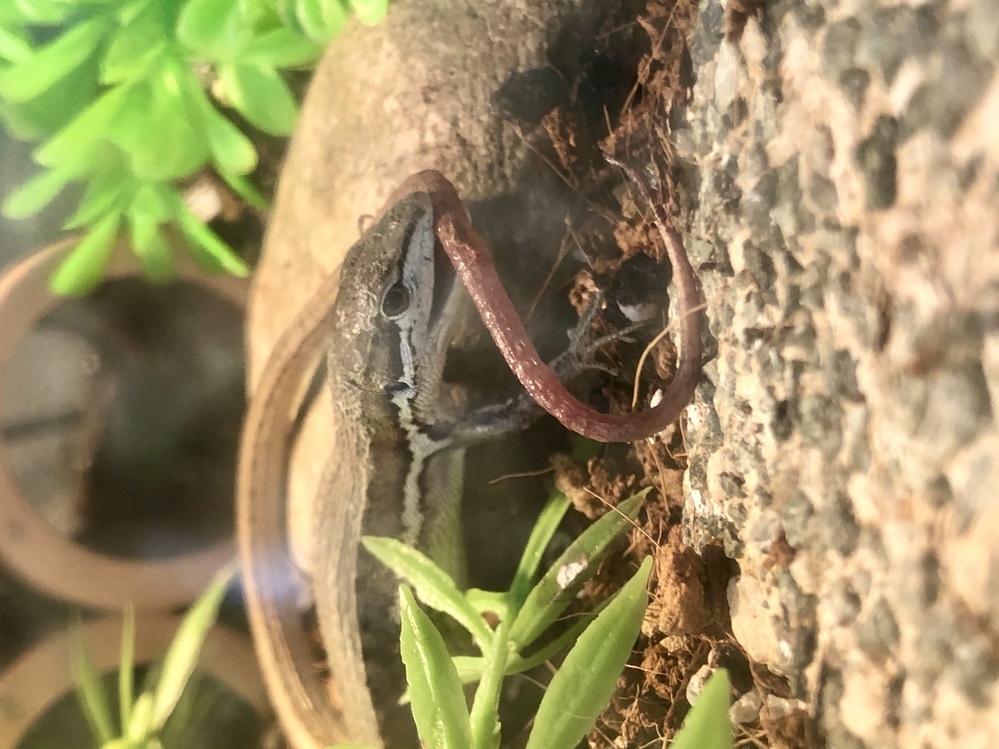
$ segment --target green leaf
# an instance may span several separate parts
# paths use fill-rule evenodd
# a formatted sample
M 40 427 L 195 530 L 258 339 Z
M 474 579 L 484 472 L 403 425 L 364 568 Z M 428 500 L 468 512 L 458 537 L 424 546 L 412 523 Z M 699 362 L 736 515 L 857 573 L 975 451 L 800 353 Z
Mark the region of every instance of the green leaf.
M 304 29 L 302 28 L 297 16 L 297 0 L 274 0 L 275 4 L 275 10 L 282 25 L 286 27 L 295 33 L 305 35 Z
M 234 125 L 206 103 L 207 107 L 203 111 L 203 121 L 210 151 L 218 170 L 241 175 L 250 173 L 257 166 L 257 153 L 251 141 Z
M 128 209 L 129 216 L 142 216 L 152 223 L 157 225 L 173 219 L 175 215 L 175 204 L 176 188 L 168 184 L 162 183 L 146 183 L 138 186 L 134 193 Z
M 304 66 L 315 62 L 323 52 L 323 46 L 288 28 L 281 27 L 257 36 L 246 46 L 240 57 L 241 61 L 257 64 L 265 67 L 280 68 Z
M 107 18 L 96 17 L 75 25 L 56 39 L 22 61 L 0 72 L 0 96 L 14 102 L 26 101 L 39 95 L 77 67 L 93 54 L 104 35 L 108 25 Z
M 0 57 L 12 63 L 19 63 L 24 61 L 33 54 L 32 49 L 23 32 L 19 34 L 16 30 L 0 26 Z
M 482 590 L 475 588 L 470 588 L 464 591 L 464 598 L 478 614 L 493 613 L 501 620 L 508 618 L 510 610 L 510 598 L 508 593 Z
M 485 659 L 480 656 L 452 656 L 452 662 L 455 667 L 459 680 L 462 685 L 466 685 L 478 682 L 482 677 L 485 666 Z M 401 705 L 409 704 L 411 701 L 408 687 L 399 698 L 398 703 Z M 508 669 L 507 674 L 514 673 Z
M 159 229 L 162 224 L 174 218 L 175 199 L 176 189 L 166 184 L 144 184 L 137 190 L 127 212 L 133 249 L 142 264 L 146 277 L 155 283 L 165 283 L 176 276 L 172 250 Z
M 669 749 L 733 749 L 733 733 L 729 714 L 730 704 L 730 685 L 726 669 L 717 669 L 705 684 L 695 703 L 684 719 L 683 725 L 671 744 Z
M 109 123 L 118 112 L 125 100 L 126 90 L 121 87 L 114 87 L 101 96 L 77 116 L 53 137 L 34 152 L 34 158 L 41 165 L 53 167 L 60 166 L 79 174 L 89 171 L 105 143 L 104 138 Z
M 259 210 L 264 211 L 269 210 L 269 203 L 253 184 L 246 179 L 236 174 L 233 174 L 219 168 L 217 171 L 220 177 L 244 200 L 251 206 Z
M 63 296 L 78 296 L 88 293 L 99 284 L 110 254 L 120 218 L 119 213 L 110 213 L 96 222 L 84 238 L 61 264 L 50 280 L 50 288 L 55 294 Z
M 73 3 L 67 3 L 63 0 L 14 0 L 14 2 L 0 4 L 0 22 L 9 22 L 24 25 L 60 25 L 73 10 Z
M 480 648 L 486 651 L 492 640 L 492 632 L 485 621 L 464 597 L 452 578 L 423 553 L 393 538 L 363 537 L 361 541 L 364 547 L 397 575 L 414 587 L 419 598 L 424 604 L 453 618 L 471 634 Z
M 253 170 L 257 163 L 257 152 L 251 141 L 234 125 L 219 113 L 210 101 L 194 76 L 181 74 L 176 77 L 180 94 L 184 100 L 188 111 L 196 113 L 210 153 L 219 170 L 224 170 L 238 174 L 246 174 Z
M 319 44 L 325 44 L 338 34 L 344 23 L 347 15 L 339 0 L 296 0 L 295 4 L 296 16 L 299 25 L 305 35 Z
M 12 192 L 4 202 L 2 209 L 3 216 L 13 219 L 20 219 L 35 214 L 55 198 L 72 179 L 72 175 L 63 170 L 45 170 L 28 181 Z
M 115 15 L 118 24 L 122 26 L 130 24 L 135 21 L 137 17 L 153 8 L 164 6 L 162 0 L 123 0 L 108 0 L 110 2 L 118 5 Z M 165 23 L 172 18 L 168 16 L 163 19 Z M 171 22 L 170 26 L 171 30 L 173 26 Z
M 245 263 L 235 254 L 233 250 L 196 216 L 186 207 L 178 194 L 177 199 L 176 216 L 182 232 L 192 244 L 192 253 L 197 261 L 207 268 L 214 270 L 222 270 L 244 278 L 250 272 Z
M 249 42 L 251 30 L 243 9 L 244 2 L 221 2 L 217 0 L 189 0 L 181 11 L 176 28 L 177 36 L 181 43 L 201 57 L 214 61 L 229 61 L 237 57 L 245 45 Z
M 388 0 L 349 0 L 349 4 L 356 17 L 363 23 L 371 25 L 378 23 L 383 19 L 387 11 L 388 5 Z
M 123 82 L 136 81 L 145 76 L 152 62 L 167 49 L 167 42 L 172 32 L 167 23 L 167 17 L 163 14 L 158 2 L 145 2 L 133 16 L 119 26 L 112 34 L 101 62 L 101 81 L 105 86 Z
M 119 724 L 124 727 L 129 724 L 133 707 L 134 675 L 135 614 L 133 605 L 129 604 L 124 610 L 118 680 L 119 708 Z
M 106 743 L 113 738 L 112 720 L 106 692 L 100 677 L 85 645 L 81 627 L 74 627 L 71 651 L 71 669 L 79 701 L 95 737 L 100 743 Z
M 571 627 L 536 651 L 527 656 L 511 655 L 506 664 L 505 674 L 509 676 L 527 671 L 547 662 L 574 642 L 579 635 L 616 596 L 615 594 L 601 602 L 594 610 L 578 617 Z M 462 684 L 474 683 L 480 679 L 486 666 L 486 659 L 480 656 L 453 656 L 452 659 Z M 408 703 L 408 691 L 399 699 L 400 704 Z
M 503 682 L 509 660 L 514 653 L 514 648 L 509 639 L 510 622 L 506 621 L 498 625 L 495 633 L 493 646 L 484 652 L 482 678 L 475 692 L 469 716 L 469 720 L 474 746 L 483 749 L 499 749 L 501 730 L 499 723 L 499 706 Z
M 156 686 L 153 701 L 150 726 L 154 732 L 162 728 L 180 697 L 197 663 L 198 656 L 209 629 L 214 625 L 222 599 L 236 571 L 236 564 L 229 564 L 217 573 L 207 589 L 186 614 L 164 658 L 163 669 Z
M 252 65 L 232 64 L 219 67 L 219 81 L 229 103 L 256 127 L 273 135 L 288 135 L 292 132 L 297 116 L 297 106 L 290 89 L 275 69 Z
M 129 203 L 137 187 L 137 181 L 124 169 L 124 165 L 113 160 L 109 160 L 104 168 L 92 174 L 86 186 L 83 197 L 73 215 L 63 226 L 68 230 L 90 225 L 109 212 L 122 213 Z
M 139 179 L 152 182 L 165 181 L 187 177 L 206 163 L 209 150 L 206 134 L 189 111 L 177 76 L 191 75 L 189 71 L 179 71 L 169 64 L 162 68 L 157 75 L 131 88 L 124 104 L 110 123 L 106 137 L 128 154 L 133 172 Z
M 96 95 L 98 59 L 96 55 L 85 61 L 38 96 L 23 102 L 0 101 L 3 118 L 14 135 L 22 140 L 37 141 L 50 137 L 64 127 L 87 106 L 93 101 Z
M 545 550 L 571 504 L 568 498 L 560 492 L 555 492 L 546 504 L 533 528 L 529 539 L 520 560 L 511 589 L 511 595 L 518 609 L 526 598 L 539 567 Z
M 147 740 L 150 733 L 150 729 L 154 697 L 151 692 L 144 692 L 138 698 L 133 707 L 130 721 L 125 732 L 125 740 L 133 742 L 143 742 Z
M 647 556 L 638 571 L 622 589 L 618 595 L 581 635 L 553 678 L 540 704 L 526 749 L 573 749 L 592 728 L 599 714 L 606 706 L 615 689 L 617 678 L 626 664 L 640 630 L 647 603 L 646 585 L 652 566 L 652 558 Z
M 422 744 L 429 749 L 465 749 L 471 745 L 469 716 L 459 679 L 448 653 L 443 639 L 427 615 L 420 610 L 408 588 L 400 585 L 401 638 L 401 653 L 412 698 L 412 710 Z
M 584 582 L 594 575 L 599 560 L 615 540 L 632 525 L 640 510 L 648 488 L 621 503 L 615 510 L 607 513 L 586 530 L 559 558 L 531 591 L 520 610 L 511 630 L 511 638 L 522 647 L 535 640 L 558 618 L 580 590 Z
M 601 611 L 615 599 L 616 594 L 601 602 L 593 611 L 581 615 L 573 621 L 573 624 L 558 636 L 538 649 L 524 656 L 518 655 L 511 659 L 507 669 L 508 673 L 519 673 L 531 669 L 548 661 L 576 640 L 597 615 Z
M 165 283 L 175 278 L 176 272 L 171 248 L 160 230 L 159 224 L 142 215 L 129 216 L 131 229 L 130 234 L 133 249 L 140 261 L 146 278 L 155 283 Z
M 348 15 L 343 0 L 318 0 L 318 3 L 321 15 L 331 39 L 338 34 L 346 20 Z

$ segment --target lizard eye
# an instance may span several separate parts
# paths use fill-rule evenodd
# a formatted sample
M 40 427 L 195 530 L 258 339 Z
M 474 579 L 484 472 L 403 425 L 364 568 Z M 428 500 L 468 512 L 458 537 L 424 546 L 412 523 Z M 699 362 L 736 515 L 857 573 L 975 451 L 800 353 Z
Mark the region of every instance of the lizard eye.
M 382 298 L 381 307 L 382 316 L 390 320 L 395 320 L 402 316 L 409 308 L 411 301 L 411 296 L 409 290 L 401 283 L 395 283 L 386 290 Z

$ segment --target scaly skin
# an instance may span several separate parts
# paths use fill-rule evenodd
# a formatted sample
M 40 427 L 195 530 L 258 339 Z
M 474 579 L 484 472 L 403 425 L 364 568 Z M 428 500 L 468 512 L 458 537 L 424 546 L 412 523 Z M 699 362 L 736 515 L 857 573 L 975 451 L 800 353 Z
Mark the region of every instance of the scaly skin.
M 341 270 L 328 278 L 272 352 L 246 418 L 238 478 L 239 544 L 251 623 L 263 672 L 284 730 L 295 749 L 317 749 L 338 742 L 382 744 L 361 653 L 360 609 L 388 621 L 395 588 L 391 577 L 366 569 L 364 597 L 358 601 L 358 545 L 363 526 L 423 546 L 453 551 L 456 546 L 439 527 L 454 523 L 461 484 L 460 448 L 500 431 L 471 417 L 466 424 L 443 405 L 441 377 L 451 321 L 417 320 L 420 334 L 408 340 L 410 356 L 400 354 L 398 334 L 379 315 L 382 296 L 394 278 L 390 271 L 404 261 L 404 245 L 423 235 L 420 256 L 432 263 L 432 238 L 439 240 L 496 344 L 533 399 L 572 430 L 601 441 L 637 441 L 671 425 L 689 401 L 700 373 L 702 316 L 696 279 L 679 237 L 633 173 L 651 205 L 673 266 L 680 294 L 682 349 L 676 375 L 657 406 L 637 414 L 600 414 L 573 398 L 539 357 L 505 293 L 481 239 L 474 230 L 452 185 L 438 172 L 426 171 L 409 178 L 396 192 L 376 226 L 351 249 Z M 288 436 L 294 419 L 295 395 L 329 339 L 328 377 L 335 404 L 332 428 L 337 451 L 316 517 L 315 599 L 332 679 L 328 684 L 318 675 L 297 604 L 296 571 L 288 555 L 283 496 Z M 514 408 L 501 430 L 523 427 L 537 413 Z M 426 493 L 449 498 L 440 506 L 428 506 L 417 477 L 431 478 L 436 491 Z M 414 308 L 433 296 L 416 284 L 410 291 Z

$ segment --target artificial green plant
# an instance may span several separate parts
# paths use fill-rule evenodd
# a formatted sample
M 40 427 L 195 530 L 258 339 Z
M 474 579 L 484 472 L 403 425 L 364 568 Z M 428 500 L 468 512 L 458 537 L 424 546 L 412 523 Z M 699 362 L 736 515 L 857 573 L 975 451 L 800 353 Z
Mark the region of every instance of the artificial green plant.
M 149 279 L 164 280 L 173 275 L 173 257 L 164 231 L 172 224 L 186 239 L 196 258 L 207 266 L 245 275 L 245 264 L 228 245 L 192 212 L 182 199 L 181 184 L 204 168 L 210 168 L 249 204 L 262 209 L 266 203 L 248 177 L 257 165 L 257 151 L 232 114 L 266 134 L 287 136 L 297 117 L 297 102 L 281 71 L 311 66 L 351 12 L 364 22 L 375 23 L 386 13 L 386 0 L 14 0 L 0 4 L 0 117 L 14 136 L 41 144 L 32 153 L 42 171 L 11 194 L 3 205 L 3 214 L 16 219 L 34 214 L 72 182 L 83 186 L 78 206 L 64 228 L 82 231 L 82 239 L 52 279 L 53 290 L 62 294 L 83 294 L 99 281 L 117 233 L 125 229 Z

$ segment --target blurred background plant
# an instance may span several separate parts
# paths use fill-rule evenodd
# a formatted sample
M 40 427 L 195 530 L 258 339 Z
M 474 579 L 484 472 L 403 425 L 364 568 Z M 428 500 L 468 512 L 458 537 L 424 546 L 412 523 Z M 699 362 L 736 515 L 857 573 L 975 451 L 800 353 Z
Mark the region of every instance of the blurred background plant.
M 19 219 L 36 213 L 71 183 L 83 184 L 78 206 L 63 228 L 82 232 L 82 240 L 51 279 L 52 290 L 65 296 L 86 293 L 99 282 L 117 233 L 125 230 L 149 280 L 164 281 L 172 277 L 175 263 L 164 232 L 180 231 L 198 262 L 215 269 L 245 276 L 248 268 L 232 248 L 199 218 L 183 198 L 183 185 L 204 169 L 212 170 L 249 205 L 263 210 L 267 203 L 250 178 L 259 161 L 251 127 L 273 136 L 289 136 L 297 117 L 298 105 L 282 70 L 310 67 L 352 12 L 361 22 L 376 23 L 385 13 L 388 0 L 12 0 L 0 4 L 0 119 L 17 138 L 39 143 L 32 156 L 43 170 L 14 191 L 3 204 L 4 215 Z

